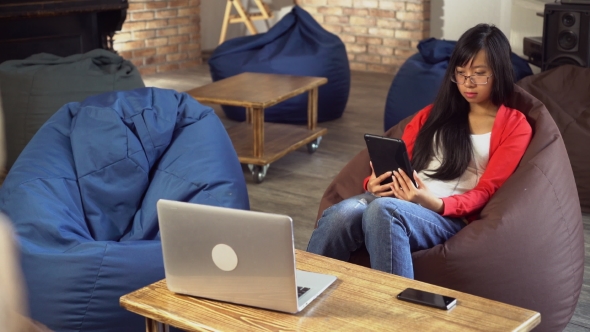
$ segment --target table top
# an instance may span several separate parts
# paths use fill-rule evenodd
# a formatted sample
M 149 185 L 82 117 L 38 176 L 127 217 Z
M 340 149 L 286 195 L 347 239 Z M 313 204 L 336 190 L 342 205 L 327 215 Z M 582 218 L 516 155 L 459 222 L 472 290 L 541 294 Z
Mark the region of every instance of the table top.
M 188 330 L 203 330 L 242 331 L 263 330 L 273 331 L 284 330 L 327 331 L 331 330 L 346 331 L 372 330 L 376 331 L 391 330 L 394 325 L 396 330 L 419 331 L 467 331 L 471 330 L 528 331 L 540 323 L 540 314 L 533 311 L 413 280 L 408 279 L 359 266 L 296 250 L 297 269 L 336 275 L 339 279 L 298 314 L 289 314 L 176 294 L 169 291 L 162 280 L 121 297 L 120 304 L 128 310 L 157 321 Z M 447 311 L 397 300 L 395 296 L 408 286 L 457 298 L 457 306 Z
M 212 103 L 224 105 L 247 107 L 255 107 L 266 108 L 285 100 L 327 83 L 327 79 L 323 77 L 297 76 L 276 74 L 254 73 L 246 72 L 203 86 L 187 91 L 188 94 L 202 103 Z

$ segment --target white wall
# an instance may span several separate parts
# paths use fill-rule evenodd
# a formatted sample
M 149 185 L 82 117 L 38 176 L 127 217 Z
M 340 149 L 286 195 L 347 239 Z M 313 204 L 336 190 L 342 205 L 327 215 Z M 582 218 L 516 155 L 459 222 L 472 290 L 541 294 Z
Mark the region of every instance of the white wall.
M 513 52 L 522 56 L 524 37 L 542 36 L 543 18 L 535 14 L 543 12 L 545 3 L 551 3 L 555 0 L 431 0 L 431 36 L 439 39 L 456 40 L 469 28 L 479 23 L 489 23 L 494 24 L 506 34 L 510 41 Z
M 480 23 L 494 24 L 508 36 L 510 32 L 512 0 L 431 0 L 431 36 L 436 38 L 450 40 L 458 40 L 461 35 L 468 29 Z
M 225 0 L 203 0 L 201 3 L 201 37 L 202 39 L 201 48 L 206 51 L 215 49 L 218 45 L 220 36 L 222 23 L 227 3 Z M 275 23 L 280 16 L 279 12 L 281 8 L 293 5 L 293 0 L 262 0 L 270 5 L 270 7 L 274 14 L 274 18 L 269 21 L 270 26 Z M 226 40 L 240 36 L 248 35 L 248 32 L 244 24 L 229 24 Z M 267 29 L 266 23 L 262 20 L 254 21 L 255 26 L 259 32 L 265 32 Z M 254 1 L 242 0 L 245 8 L 247 8 L 249 3 L 251 9 L 256 8 Z M 234 9 L 231 14 L 236 14 Z
M 537 16 L 537 13 L 543 13 L 545 3 L 551 3 L 555 0 L 513 0 L 512 13 L 510 40 L 513 50 L 516 54 L 523 55 L 523 41 L 524 37 L 542 37 L 543 33 L 543 17 Z

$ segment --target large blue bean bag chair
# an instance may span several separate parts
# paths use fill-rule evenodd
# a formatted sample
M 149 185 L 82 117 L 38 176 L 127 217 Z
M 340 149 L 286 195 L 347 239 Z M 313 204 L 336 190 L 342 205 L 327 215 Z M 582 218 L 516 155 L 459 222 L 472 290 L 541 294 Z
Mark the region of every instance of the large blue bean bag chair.
M 417 47 L 419 52 L 413 55 L 405 61 L 394 78 L 390 87 L 387 98 L 384 117 L 384 130 L 386 131 L 403 119 L 415 113 L 433 102 L 437 94 L 454 48 L 457 42 L 455 41 L 440 40 L 433 38 L 428 38 L 420 42 Z M 515 74 L 515 82 L 533 73 L 527 61 L 512 53 L 511 58 Z
M 336 119 L 342 116 L 348 99 L 350 88 L 350 70 L 346 49 L 340 38 L 322 28 L 309 13 L 295 5 L 291 12 L 285 16 L 266 33 L 231 39 L 217 47 L 209 60 L 210 71 L 213 82 L 245 72 L 251 72 L 323 77 L 328 78 L 328 83 L 319 87 L 318 122 Z M 308 94 L 302 94 L 265 110 L 265 121 L 296 124 L 307 123 Z M 238 121 L 245 121 L 245 109 L 241 107 L 223 106 L 223 110 L 228 118 Z
M 203 106 L 186 94 L 152 88 L 142 88 L 125 92 L 110 92 L 68 104 L 59 109 L 37 132 L 12 167 L 0 191 L 0 209 L 13 221 L 22 252 L 22 265 L 28 290 L 31 317 L 56 331 L 145 331 L 145 319 L 119 307 L 119 298 L 125 294 L 164 278 L 164 272 L 155 202 L 161 198 L 244 209 L 250 208 L 243 174 L 236 153 L 222 124 L 211 108 Z

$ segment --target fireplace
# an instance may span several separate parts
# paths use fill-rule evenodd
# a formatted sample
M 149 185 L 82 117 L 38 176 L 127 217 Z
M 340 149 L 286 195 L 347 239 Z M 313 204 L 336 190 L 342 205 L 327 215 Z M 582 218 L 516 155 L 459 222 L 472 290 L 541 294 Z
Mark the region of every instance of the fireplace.
M 116 31 L 120 30 L 126 17 L 128 5 L 127 0 L 24 0 L 0 0 L 0 63 L 7 60 L 22 59 L 34 54 L 43 52 L 61 56 L 84 53 L 97 48 L 113 50 L 112 38 Z

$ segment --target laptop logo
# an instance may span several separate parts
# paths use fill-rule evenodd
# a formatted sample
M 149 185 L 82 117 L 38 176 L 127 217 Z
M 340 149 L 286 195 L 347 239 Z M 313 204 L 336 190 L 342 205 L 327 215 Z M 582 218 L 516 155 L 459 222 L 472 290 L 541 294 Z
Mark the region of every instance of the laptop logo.
M 212 259 L 215 265 L 220 269 L 228 272 L 234 270 L 237 266 L 238 262 L 238 258 L 234 250 L 229 246 L 225 244 L 217 244 L 212 250 Z

